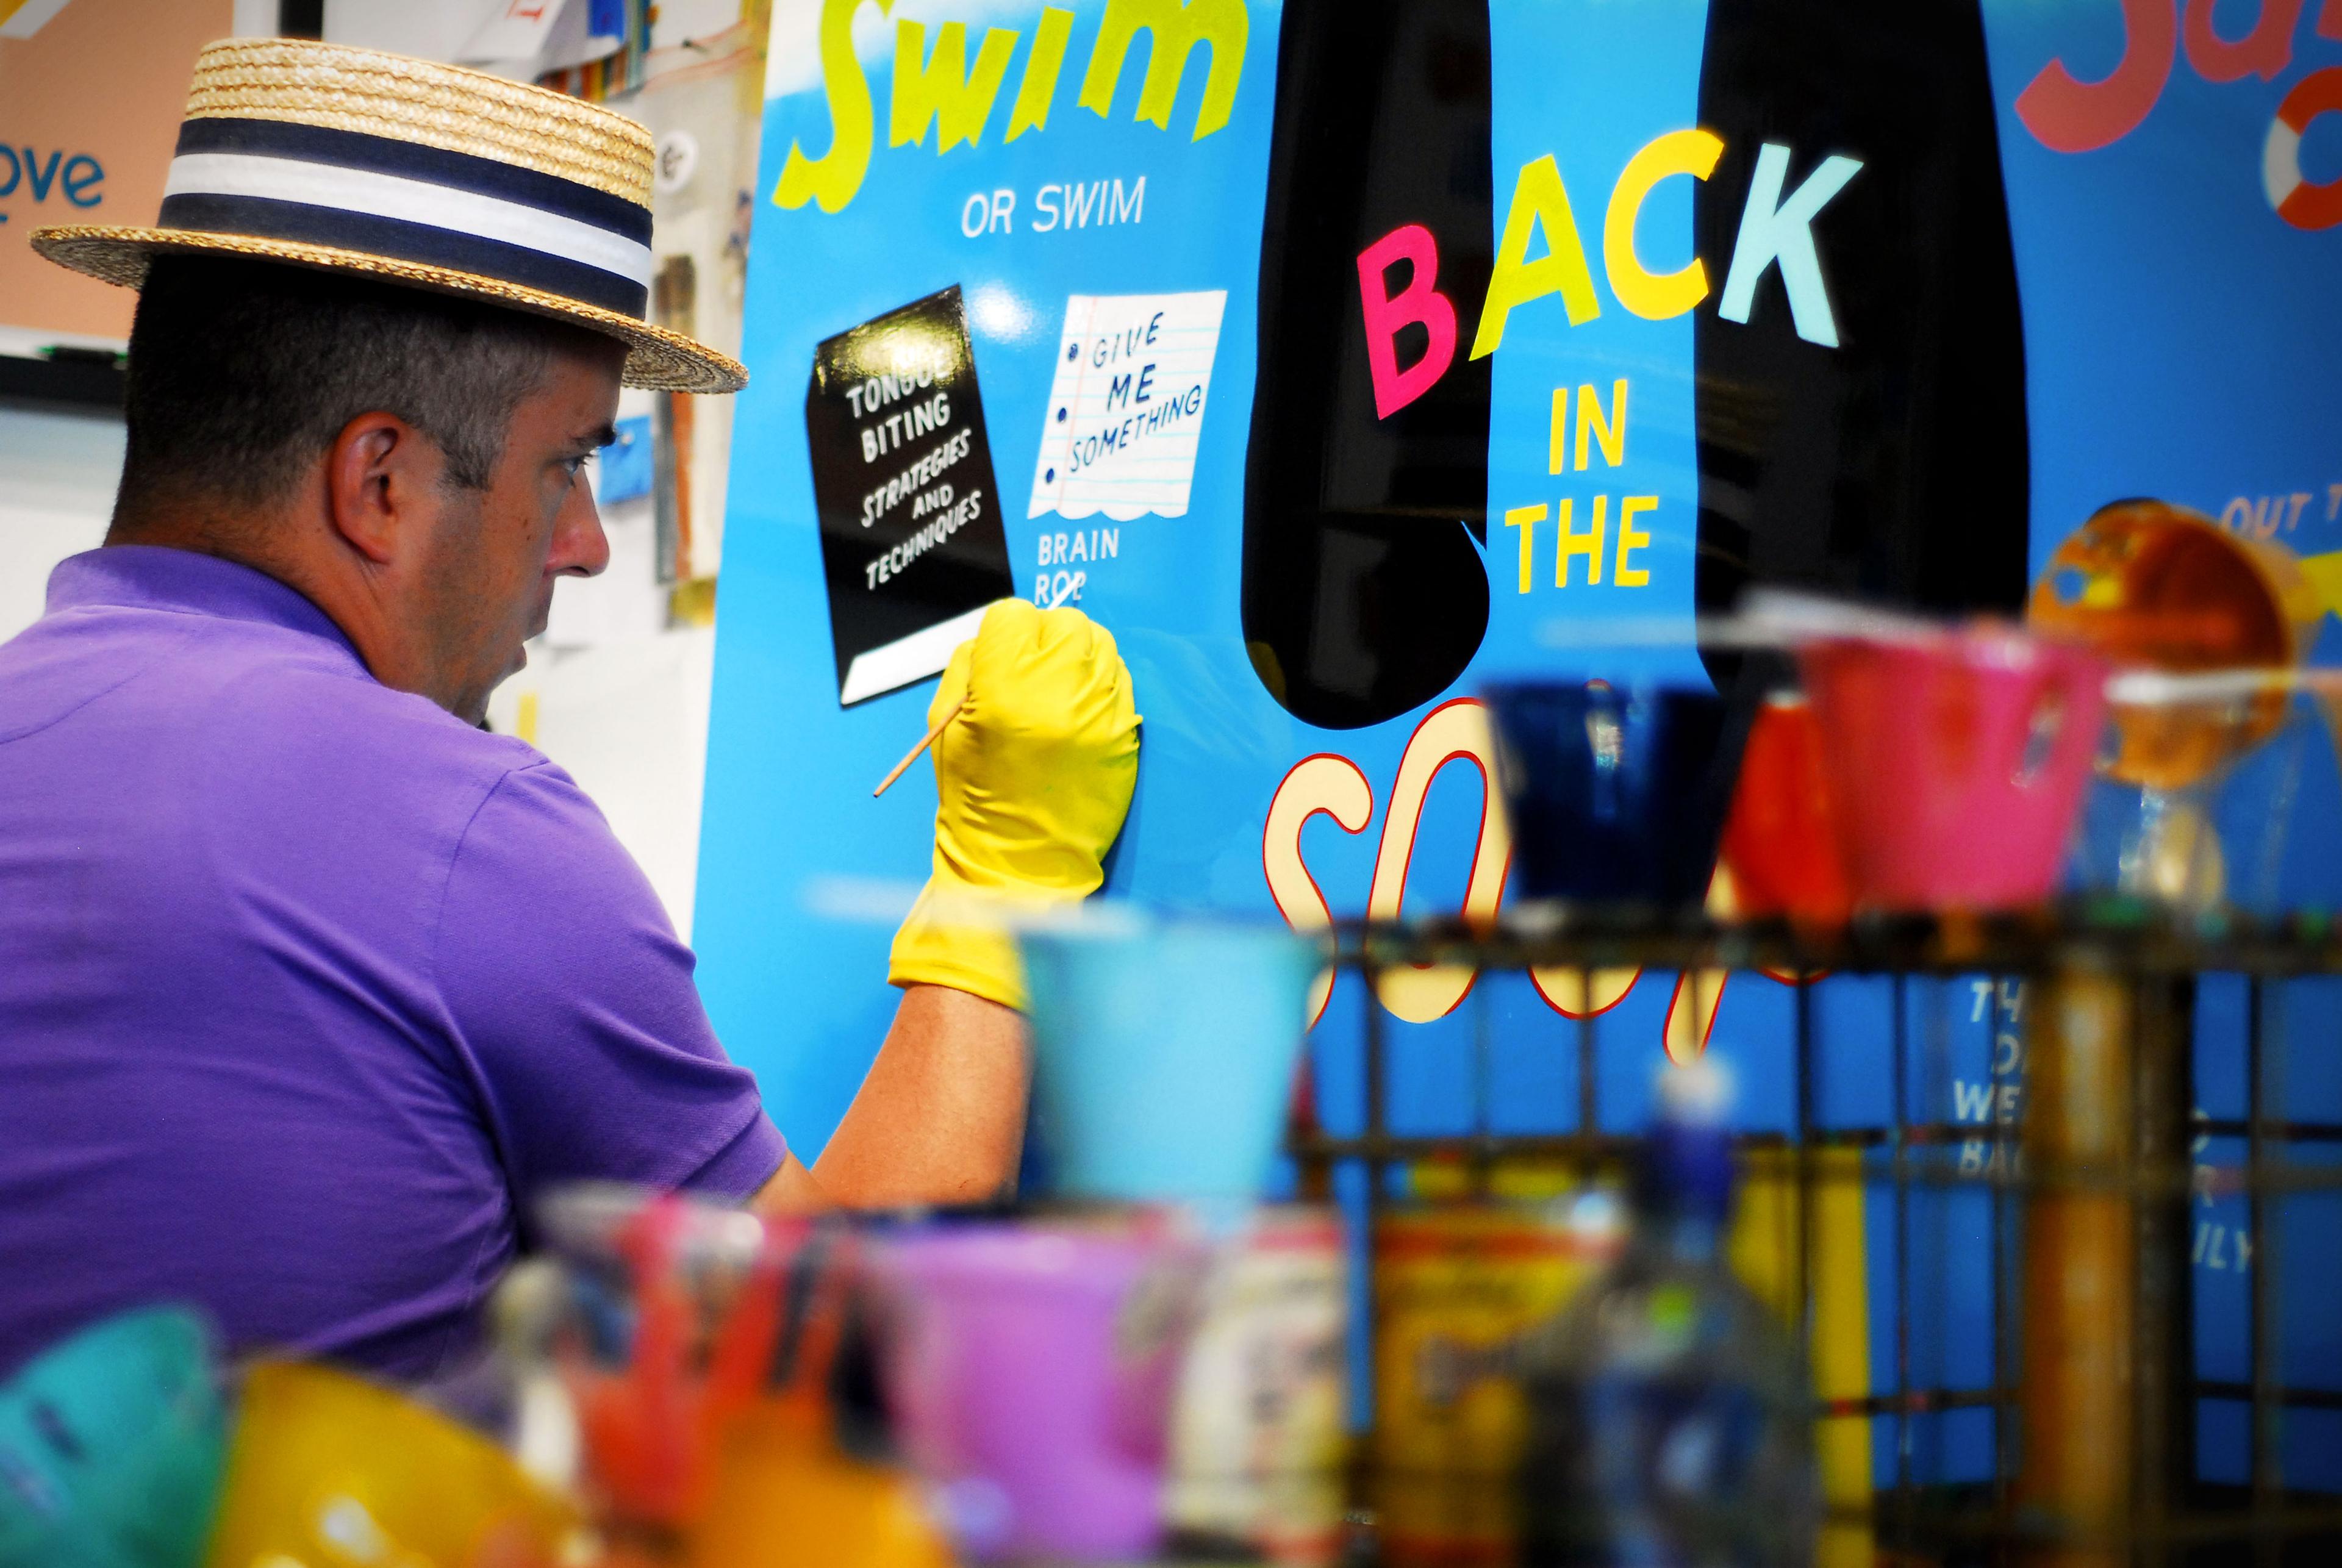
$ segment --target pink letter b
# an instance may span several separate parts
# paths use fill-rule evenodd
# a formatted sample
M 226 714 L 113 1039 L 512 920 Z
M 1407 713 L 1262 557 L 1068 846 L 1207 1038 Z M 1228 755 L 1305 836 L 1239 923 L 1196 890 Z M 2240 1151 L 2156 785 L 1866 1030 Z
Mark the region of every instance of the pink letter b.
M 1426 394 L 1452 365 L 1457 340 L 1457 321 L 1452 303 L 1436 289 L 1438 258 L 1436 237 L 1421 225 L 1408 225 L 1393 231 L 1358 255 L 1357 265 L 1368 358 L 1378 419 L 1385 419 Z M 1403 326 L 1420 323 L 1429 333 L 1429 346 L 1421 358 L 1403 371 L 1398 367 L 1395 336 Z M 1411 279 L 1397 295 L 1387 294 L 1386 269 L 1402 259 L 1412 264 Z

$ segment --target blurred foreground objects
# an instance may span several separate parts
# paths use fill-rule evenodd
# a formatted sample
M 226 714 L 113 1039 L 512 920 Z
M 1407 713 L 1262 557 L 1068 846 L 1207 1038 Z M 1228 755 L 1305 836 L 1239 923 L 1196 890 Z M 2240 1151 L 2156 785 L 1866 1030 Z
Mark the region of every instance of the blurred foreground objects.
M 1813 711 L 1825 773 L 1856 906 L 1893 912 L 2002 910 L 2040 904 L 2055 891 L 2103 724 L 2105 666 L 2093 654 L 1983 621 L 1907 636 L 1845 635 L 1817 638 L 1798 647 L 1798 666 Z
M 1730 724 L 1725 702 L 1706 689 L 1648 683 L 1618 684 L 1599 681 L 1509 681 L 1492 684 L 1483 694 L 1493 721 L 1504 809 L 1517 860 L 1513 873 L 1519 899 L 1612 904 L 1674 914 L 1698 908 L 1708 888 L 1746 733 Z
M 2232 533 L 2202 514 L 2157 500 L 2135 499 L 2103 506 L 2054 551 L 2031 597 L 2027 619 L 2038 631 L 2090 647 L 2124 672 L 2109 687 L 2111 722 L 2086 807 L 2074 877 L 2080 891 L 2147 900 L 2194 914 L 2230 905 L 2262 914 L 2276 914 L 2289 814 L 2317 717 L 2295 688 L 2327 610 L 2317 585 L 2286 544 Z
M 193 1568 L 200 1561 L 215 1507 L 225 1448 L 225 1420 L 217 1383 L 212 1331 L 204 1320 L 185 1309 L 165 1307 L 126 1312 L 81 1332 L 33 1360 L 0 1391 L 0 1564 L 7 1568 Z
M 881 1339 L 888 1399 L 901 1438 L 962 1557 L 978 1561 L 1136 1562 L 1151 1555 L 1164 1538 L 1163 1496 L 1171 1400 L 1194 1320 L 1206 1255 L 1189 1230 L 1168 1215 L 1128 1211 L 1016 1222 L 939 1223 L 888 1237 L 873 1253 L 891 1298 Z
M 1202 1317 L 1182 1375 L 1175 1411 L 1168 1514 L 1175 1543 L 1223 1558 L 1249 1552 L 1291 1568 L 1312 1568 L 1333 1562 L 1340 1549 L 1346 1418 L 1344 1350 L 1347 1283 L 1339 1223 L 1330 1210 L 1264 1209 L 1246 1236 L 1225 1249 L 1207 1285 Z
M 1040 1195 L 1064 1201 L 1138 1203 L 1183 1202 L 1208 1206 L 1223 1220 L 1240 1218 L 1262 1196 L 1274 1174 L 1307 1019 L 1305 1002 L 1322 960 L 1310 944 L 1280 927 L 1154 915 L 1120 904 L 1022 933 L 1021 944 L 1030 983 L 1034 1064 L 1032 1134 L 1042 1157 Z
M 1484 1203 L 1397 1213 L 1382 1221 L 1375 1233 L 1374 1371 L 1377 1420 L 1371 1441 L 1383 1559 L 1396 1568 L 1451 1568 L 1511 1562 L 1519 1533 L 1515 1480 L 1529 1421 L 1517 1375 L 1517 1339 L 1559 1309 L 1606 1257 L 1616 1231 L 1601 1225 L 1566 1227 L 1537 1207 Z M 1588 1213 L 1611 1206 L 1605 1195 L 1590 1201 Z
M 2237 536 L 2199 514 L 2157 500 L 2129 500 L 2102 507 L 2054 551 L 2030 598 L 2026 619 L 2036 631 L 2090 646 L 2116 664 L 2179 673 L 2246 666 L 2283 666 L 2299 662 L 2313 638 L 2324 611 L 2292 552 L 2280 544 Z
M 573 1408 L 582 1448 L 582 1486 L 612 1563 L 735 1568 L 946 1568 L 951 1558 L 911 1478 L 887 1461 L 869 1363 L 869 1288 L 859 1240 L 836 1223 L 772 1221 L 716 1205 L 608 1188 L 575 1188 L 545 1205 L 545 1227 L 563 1257 L 560 1286 L 538 1310 L 552 1320 L 505 1324 L 509 1341 L 545 1345 Z
M 214 1568 L 250 1568 L 255 1564 L 428 1564 L 447 1568 L 557 1563 L 574 1550 L 582 1518 L 565 1499 L 535 1483 L 494 1442 L 365 1378 L 314 1363 L 264 1360 L 245 1373 L 226 1483 L 209 1560 Z
M 1528 1426 L 1518 1484 L 1523 1568 L 1659 1563 L 1801 1568 L 1812 1563 L 1820 1503 L 1812 1448 L 1810 1397 L 1796 1352 L 1774 1317 L 1733 1273 L 1725 1256 L 1735 1174 L 1719 1073 L 1696 1065 L 1666 1073 L 1659 1118 L 1634 1165 L 1630 1236 L 1619 1260 L 1519 1347 Z
M 2194 916 L 2230 908 L 2264 917 L 2277 916 L 2303 893 L 2331 892 L 2288 863 L 2296 806 L 2313 756 L 2325 751 L 2319 707 L 2306 682 L 2327 682 L 2332 672 L 2241 670 L 2193 675 L 2137 671 L 2109 682 L 2110 735 L 2083 812 L 2074 855 L 2073 882 L 2079 892 L 2144 901 Z

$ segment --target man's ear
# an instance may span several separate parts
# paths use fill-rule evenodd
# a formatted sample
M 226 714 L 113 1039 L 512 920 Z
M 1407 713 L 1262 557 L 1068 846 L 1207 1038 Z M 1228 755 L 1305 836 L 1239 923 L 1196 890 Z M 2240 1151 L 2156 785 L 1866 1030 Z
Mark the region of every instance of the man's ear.
M 326 453 L 325 495 L 329 521 L 337 534 L 367 560 L 378 565 L 389 565 L 398 555 L 403 540 L 410 540 L 427 525 L 425 511 L 438 483 L 444 461 L 434 444 L 406 422 L 388 412 L 374 411 L 355 416 L 341 431 Z

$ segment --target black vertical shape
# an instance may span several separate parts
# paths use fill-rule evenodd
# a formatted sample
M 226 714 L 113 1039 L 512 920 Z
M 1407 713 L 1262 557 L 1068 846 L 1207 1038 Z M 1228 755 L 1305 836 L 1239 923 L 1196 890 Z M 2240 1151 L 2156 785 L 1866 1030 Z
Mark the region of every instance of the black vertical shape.
M 1276 109 L 1261 266 L 1258 373 L 1246 479 L 1242 624 L 1254 666 L 1271 694 L 1294 715 L 1330 729 L 1370 726 L 1440 695 L 1471 661 L 1485 634 L 1490 602 L 1483 561 L 1491 362 L 1466 357 L 1493 261 L 1488 25 L 1485 0 L 1289 0 L 1284 10 Z M 1419 400 L 1378 420 L 1367 368 L 1356 257 L 1376 241 L 1408 223 L 1429 228 L 1439 245 L 1438 288 L 1456 308 L 1459 335 L 1453 367 Z M 1418 362 L 1429 345 L 1420 326 L 1402 331 L 1396 348 L 1402 368 Z M 1409 284 L 1403 263 L 1387 281 L 1394 294 Z
M 277 34 L 281 36 L 314 40 L 322 39 L 324 0 L 279 0 Z
M 1725 139 L 1726 152 L 1696 196 L 1696 236 L 1716 292 L 1695 316 L 1700 485 L 1696 598 L 1702 613 L 1727 612 L 1752 583 L 1847 593 L 1928 610 L 2020 609 L 2027 577 L 2028 454 L 2022 328 L 1981 15 L 1976 0 L 1871 5 L 1832 0 L 1710 0 L 1698 122 Z M 1832 154 L 1860 158 L 1863 166 L 1812 226 L 1840 344 L 1831 349 L 1798 336 L 1777 265 L 1761 279 L 1746 325 L 1722 319 L 1719 309 L 1760 148 L 1770 141 L 1791 150 L 1785 200 Z M 1719 687 L 1730 687 L 1739 662 L 1730 654 L 1703 651 Z

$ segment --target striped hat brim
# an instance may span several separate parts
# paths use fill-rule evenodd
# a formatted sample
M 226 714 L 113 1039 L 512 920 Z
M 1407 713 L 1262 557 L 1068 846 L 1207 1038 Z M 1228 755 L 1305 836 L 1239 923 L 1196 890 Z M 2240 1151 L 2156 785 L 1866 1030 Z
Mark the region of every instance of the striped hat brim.
M 660 390 L 716 394 L 736 392 L 746 384 L 747 372 L 737 361 L 680 334 L 575 297 L 454 267 L 302 241 L 180 227 L 147 228 L 103 225 L 57 225 L 35 230 L 28 239 L 33 250 L 60 265 L 105 282 L 135 289 L 143 284 L 152 256 L 171 254 L 235 255 L 375 276 L 405 285 L 485 300 L 571 324 L 618 339 L 629 346 L 623 376 L 627 385 Z

